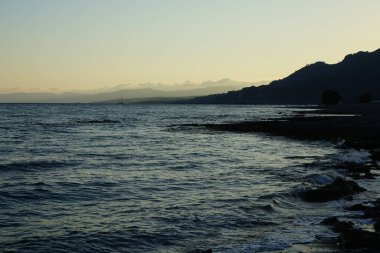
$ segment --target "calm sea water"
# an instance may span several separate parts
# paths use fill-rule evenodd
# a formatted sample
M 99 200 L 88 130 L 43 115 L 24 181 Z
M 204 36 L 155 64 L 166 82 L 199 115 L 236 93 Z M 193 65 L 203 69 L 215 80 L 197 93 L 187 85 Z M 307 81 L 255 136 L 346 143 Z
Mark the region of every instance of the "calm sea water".
M 0 251 L 35 252 L 184 252 L 197 248 L 211 248 L 216 252 L 256 252 L 284 248 L 292 243 L 312 241 L 316 235 L 331 236 L 327 228 L 317 225 L 324 217 L 334 215 L 343 216 L 347 215 L 343 210 L 346 200 L 317 204 L 303 203 L 296 194 L 309 184 L 317 184 L 330 179 L 319 174 L 331 176 L 337 175 L 336 164 L 342 161 L 365 161 L 368 156 L 367 152 L 337 148 L 334 143 L 297 141 L 260 134 L 247 134 L 210 131 L 206 129 L 184 127 L 180 125 L 191 123 L 210 123 L 275 118 L 292 115 L 293 109 L 282 107 L 244 106 L 143 105 L 0 105 Z M 376 193 L 376 182 L 360 181 L 369 191 L 354 198 L 358 201 Z

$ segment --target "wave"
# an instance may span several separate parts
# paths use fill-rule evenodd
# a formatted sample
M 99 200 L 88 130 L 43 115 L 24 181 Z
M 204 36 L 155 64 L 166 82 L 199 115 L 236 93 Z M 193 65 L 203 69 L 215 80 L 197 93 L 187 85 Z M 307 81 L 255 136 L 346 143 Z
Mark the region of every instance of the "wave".
M 21 238 L 18 237 L 10 239 L 0 245 L 0 251 L 4 250 L 12 252 L 21 250 L 27 252 L 147 252 L 150 250 L 160 248 L 166 248 L 169 246 L 174 246 L 174 242 L 180 239 L 184 239 L 180 234 L 170 237 L 157 233 L 149 233 L 141 229 L 130 229 L 126 228 L 125 230 L 114 230 L 106 232 L 74 231 L 64 231 L 63 228 L 61 233 L 57 233 L 50 234 L 41 232 Z
M 69 162 L 57 161 L 51 160 L 53 161 L 25 161 L 15 162 L 4 164 L 0 164 L 0 172 L 3 171 L 32 171 L 44 169 L 48 169 L 61 168 L 63 167 L 76 165 L 76 163 Z
M 117 120 L 103 119 L 86 119 L 88 120 L 80 119 L 82 120 L 77 120 L 76 123 L 85 124 L 114 124 L 119 123 L 121 122 Z

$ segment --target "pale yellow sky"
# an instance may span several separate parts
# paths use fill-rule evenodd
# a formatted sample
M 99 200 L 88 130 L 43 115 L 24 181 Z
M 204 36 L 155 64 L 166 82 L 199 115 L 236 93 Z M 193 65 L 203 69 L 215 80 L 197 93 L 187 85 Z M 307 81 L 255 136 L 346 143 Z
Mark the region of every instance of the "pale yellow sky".
M 93 89 L 125 83 L 161 82 L 168 83 L 180 83 L 187 80 L 197 82 L 227 78 L 244 81 L 272 80 L 284 77 L 307 64 L 321 60 L 332 64 L 342 60 L 346 54 L 361 51 L 372 51 L 380 48 L 380 0 L 323 0 L 315 1 L 293 0 L 161 0 L 65 0 L 0 0 L 0 89 L 7 90 L 38 89 Z

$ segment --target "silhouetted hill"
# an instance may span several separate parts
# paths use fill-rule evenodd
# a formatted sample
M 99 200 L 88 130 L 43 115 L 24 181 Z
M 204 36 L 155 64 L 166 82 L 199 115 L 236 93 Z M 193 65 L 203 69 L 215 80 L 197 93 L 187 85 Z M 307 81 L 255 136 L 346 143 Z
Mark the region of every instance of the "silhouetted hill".
M 359 95 L 365 92 L 371 93 L 374 100 L 380 100 L 380 49 L 373 52 L 359 52 L 355 54 L 347 55 L 344 60 L 336 64 L 327 64 L 323 62 L 317 62 L 307 66 L 297 71 L 286 78 L 272 82 L 268 85 L 264 85 L 256 87 L 248 87 L 238 91 L 234 91 L 226 93 L 195 98 L 189 101 L 190 103 L 221 104 L 319 104 L 321 93 L 327 89 L 337 90 L 342 95 L 342 102 L 353 102 L 357 100 Z

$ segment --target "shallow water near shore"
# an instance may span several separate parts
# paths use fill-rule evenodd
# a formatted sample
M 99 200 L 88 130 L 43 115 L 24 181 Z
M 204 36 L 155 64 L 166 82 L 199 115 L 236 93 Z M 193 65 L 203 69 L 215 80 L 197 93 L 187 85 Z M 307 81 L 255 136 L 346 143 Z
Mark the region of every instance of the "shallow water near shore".
M 258 252 L 285 248 L 293 243 L 313 242 L 315 235 L 333 236 L 328 229 L 317 224 L 325 217 L 335 215 L 342 217 L 349 214 L 343 211 L 343 207 L 364 199 L 378 197 L 376 181 L 357 181 L 370 191 L 355 196 L 354 201 L 344 200 L 316 204 L 302 202 L 297 194 L 310 184 L 320 184 L 331 178 L 339 175 L 338 164 L 344 161 L 363 162 L 369 158 L 366 151 L 347 149 L 338 149 L 334 143 L 318 141 L 295 141 L 280 137 L 252 133 L 248 134 L 225 132 L 216 132 L 200 128 L 182 126 L 188 124 L 216 123 L 288 117 L 293 115 L 298 109 L 275 106 L 136 105 L 111 105 L 5 104 L 0 106 L 0 247 L 0 251 L 10 250 L 21 252 L 184 252 L 197 248 L 212 248 L 214 252 Z

